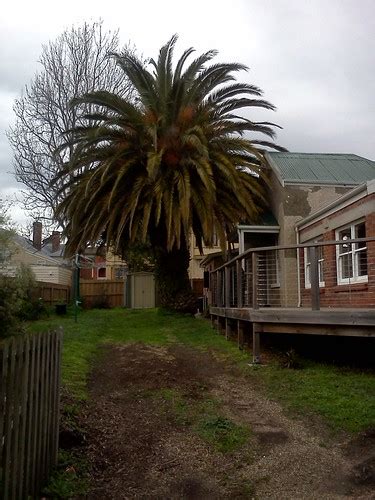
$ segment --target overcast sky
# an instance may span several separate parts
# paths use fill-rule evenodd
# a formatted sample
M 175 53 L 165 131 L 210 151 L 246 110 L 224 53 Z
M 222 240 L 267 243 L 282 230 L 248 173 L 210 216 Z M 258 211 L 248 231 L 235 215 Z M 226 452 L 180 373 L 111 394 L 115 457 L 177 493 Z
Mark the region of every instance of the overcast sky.
M 375 122 L 375 0 L 230 0 L 189 0 L 184 2 L 161 0 L 114 1 L 80 0 L 57 2 L 38 0 L 10 0 L 2 3 L 0 25 L 0 198 L 13 194 L 20 188 L 12 174 L 12 153 L 4 132 L 14 121 L 12 106 L 24 86 L 30 82 L 38 68 L 38 61 L 43 45 L 57 37 L 64 29 L 87 21 L 104 20 L 104 28 L 113 29 L 119 28 L 122 42 L 130 41 L 144 57 L 156 56 L 159 48 L 175 33 L 179 33 L 178 52 L 191 45 L 201 52 L 214 48 L 219 51 L 218 60 L 241 62 L 250 67 L 249 73 L 240 75 L 241 80 L 248 81 L 261 87 L 267 100 L 277 106 L 277 113 L 267 112 L 266 118 L 283 126 L 276 141 L 291 151 L 353 153 L 375 160 L 374 126 Z M 15 207 L 11 213 L 19 223 L 25 220 L 20 211 Z

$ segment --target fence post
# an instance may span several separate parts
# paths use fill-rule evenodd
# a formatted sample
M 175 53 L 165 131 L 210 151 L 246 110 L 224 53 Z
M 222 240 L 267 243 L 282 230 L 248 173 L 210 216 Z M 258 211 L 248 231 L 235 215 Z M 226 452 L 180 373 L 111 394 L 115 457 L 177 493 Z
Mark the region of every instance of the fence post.
M 311 290 L 311 294 L 312 310 L 320 310 L 320 294 L 319 283 L 318 254 L 317 247 L 309 247 L 310 257 L 310 274 Z
M 242 286 L 242 280 L 243 274 L 241 262 L 241 259 L 238 259 L 236 262 L 237 283 L 237 307 L 242 309 L 243 305 Z
M 252 254 L 252 305 L 253 309 L 258 309 L 258 277 L 258 255 L 255 251 Z

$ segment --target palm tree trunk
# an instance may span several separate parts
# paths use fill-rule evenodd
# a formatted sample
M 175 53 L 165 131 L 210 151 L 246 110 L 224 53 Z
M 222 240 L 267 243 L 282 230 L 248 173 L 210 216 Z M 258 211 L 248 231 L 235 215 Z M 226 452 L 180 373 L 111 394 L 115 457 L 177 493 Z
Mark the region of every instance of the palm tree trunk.
M 185 245 L 178 249 L 175 248 L 170 251 L 160 248 L 156 249 L 155 269 L 156 289 L 159 302 L 162 307 L 173 311 L 192 314 L 196 312 L 196 299 L 193 293 L 188 276 L 188 269 L 190 257 L 189 252 Z

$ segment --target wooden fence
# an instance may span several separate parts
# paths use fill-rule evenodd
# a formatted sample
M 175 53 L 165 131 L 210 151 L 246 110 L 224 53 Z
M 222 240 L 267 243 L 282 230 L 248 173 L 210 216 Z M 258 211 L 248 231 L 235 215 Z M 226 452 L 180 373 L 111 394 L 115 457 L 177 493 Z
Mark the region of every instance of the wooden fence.
M 83 303 L 83 307 L 87 308 L 96 307 L 119 307 L 124 306 L 125 283 L 124 280 L 84 280 L 80 279 L 80 293 Z
M 57 462 L 59 422 L 60 388 L 60 373 L 62 338 L 62 330 L 5 339 L 0 345 L 0 496 L 3 500 L 12 499 L 36 498 L 47 479 L 51 469 Z
M 70 299 L 70 286 L 38 281 L 37 284 L 37 289 L 34 294 L 35 296 L 43 299 L 43 301 L 49 305 L 53 305 L 57 303 L 68 303 Z

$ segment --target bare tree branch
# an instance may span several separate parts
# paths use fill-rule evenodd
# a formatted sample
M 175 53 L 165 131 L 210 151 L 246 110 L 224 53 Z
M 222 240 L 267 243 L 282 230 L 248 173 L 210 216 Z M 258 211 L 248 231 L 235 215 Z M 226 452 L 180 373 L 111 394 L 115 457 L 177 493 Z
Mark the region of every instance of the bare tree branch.
M 23 95 L 15 101 L 14 110 L 16 117 L 15 126 L 9 129 L 7 134 L 14 153 L 14 170 L 16 179 L 26 187 L 23 193 L 24 207 L 29 214 L 44 220 L 54 220 L 54 212 L 59 200 L 57 195 L 58 185 L 51 188 L 50 182 L 56 175 L 72 151 L 66 150 L 62 153 L 56 153 L 56 149 L 66 140 L 68 131 L 80 124 L 81 116 L 95 109 L 81 108 L 79 116 L 76 108 L 70 108 L 69 104 L 72 98 L 77 97 L 94 90 L 105 90 L 129 96 L 130 88 L 122 70 L 118 68 L 113 58 L 106 57 L 109 53 L 130 51 L 129 47 L 119 48 L 119 32 L 104 31 L 102 21 L 68 29 L 54 41 L 44 46 L 40 59 L 41 69 L 35 76 L 30 85 L 25 87 Z

